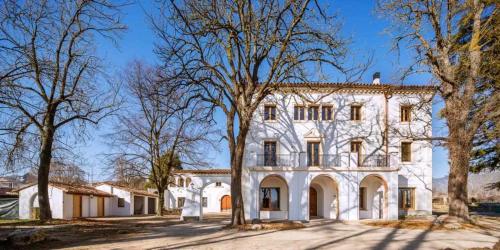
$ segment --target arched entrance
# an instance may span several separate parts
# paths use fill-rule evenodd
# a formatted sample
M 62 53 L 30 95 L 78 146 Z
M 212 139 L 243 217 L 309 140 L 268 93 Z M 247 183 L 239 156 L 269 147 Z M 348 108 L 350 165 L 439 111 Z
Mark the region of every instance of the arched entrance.
M 38 193 L 34 193 L 30 198 L 29 204 L 30 214 L 30 219 L 39 219 L 40 215 L 40 212 L 38 198 Z
M 282 177 L 278 175 L 269 175 L 264 178 L 261 182 L 259 186 L 259 218 L 262 219 L 280 220 L 284 219 L 288 219 L 288 203 L 289 199 L 288 186 L 286 180 Z
M 224 195 L 221 199 L 221 212 L 225 212 L 226 211 L 231 210 L 231 196 L 229 195 Z
M 368 175 L 362 179 L 359 185 L 359 193 L 358 197 L 359 203 L 359 219 L 386 219 L 388 210 L 387 194 L 388 188 L 387 183 L 381 176 L 377 175 Z
M 314 178 L 311 182 L 309 190 L 309 217 L 316 217 L 316 216 L 328 219 L 338 219 L 338 186 L 336 182 L 329 176 L 325 175 L 319 175 Z

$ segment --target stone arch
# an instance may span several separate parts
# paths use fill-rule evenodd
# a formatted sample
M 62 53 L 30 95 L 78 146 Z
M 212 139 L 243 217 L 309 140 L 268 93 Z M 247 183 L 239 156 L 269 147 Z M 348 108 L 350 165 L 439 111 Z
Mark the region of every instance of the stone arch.
M 36 193 L 33 193 L 29 200 L 29 218 L 32 219 L 39 219 L 39 211 L 38 196 L 38 192 L 34 192 Z
M 230 182 L 227 181 L 222 178 L 214 178 L 202 184 L 201 188 L 199 190 L 199 219 L 200 221 L 203 220 L 203 207 L 202 203 L 203 195 L 204 190 L 209 186 L 214 185 L 216 185 L 217 182 L 220 182 L 229 186 L 230 188 Z M 222 196 L 218 198 L 218 204 L 220 204 L 220 198 L 225 195 L 220 195 Z M 229 196 L 231 195 L 231 191 L 229 191 Z
M 314 188 L 317 192 L 317 199 L 316 203 L 317 215 L 318 216 L 329 219 L 339 219 L 339 194 L 340 194 L 338 181 L 332 176 L 327 174 L 320 174 L 311 178 L 309 185 L 308 194 L 309 200 L 308 204 L 309 210 L 309 216 L 311 213 L 311 195 L 311 188 Z
M 289 200 L 290 195 L 289 192 L 289 186 L 286 180 L 283 176 L 276 174 L 271 174 L 266 176 L 260 181 L 259 185 L 257 205 L 258 205 L 258 214 L 260 219 L 289 219 L 289 214 L 290 207 Z M 279 204 L 279 208 L 275 207 L 276 202 L 274 202 L 273 194 L 275 195 L 272 189 L 270 193 L 265 194 L 264 194 L 262 188 L 279 188 L 279 198 L 278 200 Z M 270 194 L 272 199 L 265 201 L 266 197 L 264 195 L 268 196 Z M 269 189 L 265 191 L 269 193 Z M 266 204 L 266 208 L 262 207 Z
M 388 184 L 386 180 L 381 175 L 377 174 L 370 174 L 363 177 L 363 178 L 359 183 L 359 188 L 358 192 L 361 191 L 361 188 L 366 188 L 365 208 L 363 211 L 358 205 L 358 213 L 359 219 L 388 219 Z M 358 195 L 359 200 L 360 195 Z

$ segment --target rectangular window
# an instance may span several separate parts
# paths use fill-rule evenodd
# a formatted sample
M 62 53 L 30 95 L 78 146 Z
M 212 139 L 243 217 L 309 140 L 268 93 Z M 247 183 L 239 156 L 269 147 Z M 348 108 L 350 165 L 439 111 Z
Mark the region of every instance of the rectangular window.
M 359 190 L 359 209 L 362 210 L 366 210 L 366 187 L 360 187 Z
M 183 207 L 185 202 L 185 198 L 183 197 L 178 197 L 177 202 L 177 208 L 181 208 Z
M 410 162 L 411 160 L 411 142 L 402 142 L 401 145 L 401 161 L 404 162 Z
M 264 120 L 267 120 L 272 121 L 276 120 L 276 106 L 274 105 L 265 105 L 264 108 Z
M 222 183 L 220 182 L 216 182 L 216 187 L 221 187 L 222 185 Z
M 415 188 L 399 188 L 398 191 L 399 201 L 398 199 L 399 207 L 399 208 L 404 209 L 415 209 Z
M 202 207 L 207 207 L 208 204 L 207 197 L 202 197 Z
M 322 120 L 329 121 L 333 119 L 332 116 L 333 118 L 333 107 L 331 106 L 322 106 Z
M 357 166 L 361 166 L 362 164 L 362 142 L 360 141 L 351 141 L 351 146 L 350 144 L 351 149 L 350 150 L 352 154 L 354 154 L 353 156 L 356 161 L 355 163 Z
M 320 143 L 318 142 L 307 142 L 307 160 L 308 166 L 318 166 L 320 165 L 319 160 L 320 156 L 319 153 Z
M 310 106 L 308 109 L 308 120 L 318 120 L 319 118 L 319 107 L 317 106 Z
M 411 118 L 411 113 L 412 107 L 410 106 L 401 106 L 400 114 L 401 120 L 401 122 L 410 122 Z
M 264 210 L 279 210 L 280 208 L 280 188 L 273 188 L 275 187 L 270 188 L 266 187 L 267 188 L 261 188 L 260 193 L 260 199 L 261 209 Z
M 276 142 L 274 141 L 266 141 L 268 142 L 264 142 L 264 166 L 275 166 L 277 165 L 276 156 Z
M 117 202 L 118 200 L 118 202 L 117 206 L 120 207 L 125 207 L 125 202 L 124 198 L 118 198 Z
M 351 150 L 350 148 L 351 153 L 360 153 L 361 151 L 361 143 L 363 142 L 357 141 L 352 141 L 351 144 Z
M 294 109 L 294 120 L 300 121 L 305 120 L 305 107 L 301 106 L 295 106 Z
M 361 106 L 359 105 L 352 105 L 351 108 L 351 114 L 350 119 L 354 121 L 360 121 L 361 119 Z

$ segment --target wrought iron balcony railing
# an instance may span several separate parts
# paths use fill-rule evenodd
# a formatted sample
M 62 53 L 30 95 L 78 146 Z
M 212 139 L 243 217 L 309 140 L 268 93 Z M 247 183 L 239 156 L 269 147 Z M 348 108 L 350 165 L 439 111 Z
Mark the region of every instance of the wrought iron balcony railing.
M 351 153 L 349 157 L 349 163 L 350 167 L 390 167 L 391 164 L 389 158 L 388 159 L 386 155 L 379 155 L 381 154 L 373 155 L 367 155 L 361 154 Z
M 257 154 L 257 159 L 256 166 L 290 166 L 292 165 L 291 156 L 290 154 Z
M 316 154 L 300 153 L 299 161 L 299 165 L 303 167 L 303 166 L 312 167 L 321 167 L 325 168 L 334 167 L 340 167 L 341 163 L 341 159 L 340 155 L 334 154 Z

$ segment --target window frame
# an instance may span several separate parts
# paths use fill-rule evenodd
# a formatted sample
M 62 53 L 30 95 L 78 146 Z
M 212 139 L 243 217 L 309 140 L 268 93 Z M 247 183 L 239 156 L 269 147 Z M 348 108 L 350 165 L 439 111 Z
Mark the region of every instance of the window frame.
M 412 161 L 412 142 L 408 141 L 402 141 L 401 144 L 401 155 L 400 159 L 402 163 L 411 163 Z M 405 157 L 405 147 L 404 145 L 408 145 L 408 150 L 406 153 L 408 153 L 407 157 L 406 155 Z
M 222 187 L 222 182 L 215 182 L 215 186 L 218 187 Z
M 184 178 L 183 177 L 179 177 L 177 181 L 177 182 L 178 187 L 184 187 L 185 181 L 184 183 Z
M 315 167 L 320 166 L 321 162 L 321 142 L 316 140 L 311 140 L 306 142 L 306 148 L 307 166 L 310 167 Z M 315 156 L 314 162 L 312 159 L 312 158 L 317 154 L 317 160 Z M 316 148 L 315 150 L 313 145 L 317 145 L 317 151 Z M 313 149 L 312 151 L 310 150 L 310 146 L 311 144 L 311 149 Z M 312 161 L 314 164 L 309 163 Z M 310 158 L 310 153 L 311 151 L 311 156 Z M 315 155 L 313 155 L 312 156 L 313 152 Z
M 177 208 L 183 208 L 185 204 L 185 197 L 177 197 Z M 182 202 L 182 206 L 180 206 L 181 200 Z
M 277 109 L 275 104 L 265 104 L 264 106 L 264 110 L 263 115 L 264 121 L 276 121 L 277 119 Z M 273 110 L 274 112 L 274 113 L 272 112 Z
M 359 203 L 358 201 L 359 210 L 366 211 L 367 211 L 367 199 L 366 201 L 367 197 L 367 188 L 365 187 L 359 187 L 359 196 L 358 194 Z
M 263 145 L 264 164 L 266 166 L 276 166 L 278 161 L 278 142 L 275 140 L 264 140 Z M 272 145 L 270 144 L 274 144 L 274 155 L 270 154 L 273 152 L 266 152 L 266 145 Z M 274 164 L 269 165 L 266 163 L 268 163 L 267 157 L 269 157 L 270 156 L 274 158 Z M 273 160 L 269 161 L 269 162 L 273 162 L 271 161 Z
M 204 207 L 204 208 L 208 207 L 208 197 L 202 197 L 202 207 Z
M 294 121 L 306 121 L 306 107 L 303 105 L 294 105 Z M 301 111 L 303 112 L 300 112 Z
M 401 105 L 400 108 L 400 122 L 404 123 L 408 123 L 411 122 L 412 118 L 412 105 Z M 406 115 L 406 116 L 403 114 L 404 112 Z
M 362 120 L 362 105 L 360 104 L 351 104 L 350 107 L 350 121 L 359 122 Z M 356 108 L 357 110 L 356 115 L 357 113 L 357 118 L 356 120 L 356 116 L 353 111 L 355 110 Z
M 281 201 L 280 203 L 281 195 L 281 191 L 280 187 L 260 187 L 259 191 L 260 193 L 259 202 L 259 206 L 261 211 L 281 211 Z M 264 197 L 262 196 L 263 192 L 261 191 L 264 189 L 268 189 L 271 191 L 269 193 L 269 203 L 268 201 L 269 207 L 263 207 L 264 203 L 263 201 Z M 272 201 L 273 199 L 272 194 L 273 192 L 271 190 L 274 189 L 275 189 L 278 197 L 277 198 L 278 207 L 272 207 Z
M 415 192 L 416 188 L 414 187 L 399 187 L 398 190 L 398 208 L 404 210 L 415 210 L 416 204 L 416 197 Z M 406 206 L 406 202 L 405 201 L 407 196 L 406 194 L 408 193 L 401 191 L 409 191 L 411 197 L 410 198 L 410 202 L 411 202 L 410 206 Z
M 319 121 L 320 119 L 320 106 L 318 105 L 309 105 L 307 109 L 307 120 L 310 121 Z M 314 117 L 310 117 L 314 114 L 316 119 L 311 119 L 314 118 Z M 312 112 L 312 110 L 316 110 L 316 112 L 314 113 Z
M 333 105 L 322 105 L 321 110 L 321 119 L 324 121 L 333 121 L 334 116 L 333 113 Z M 327 119 L 325 119 L 325 110 L 329 112 L 326 113 L 329 114 L 329 118 Z
M 118 197 L 117 202 L 117 207 L 121 208 L 125 207 L 125 199 L 123 198 Z

